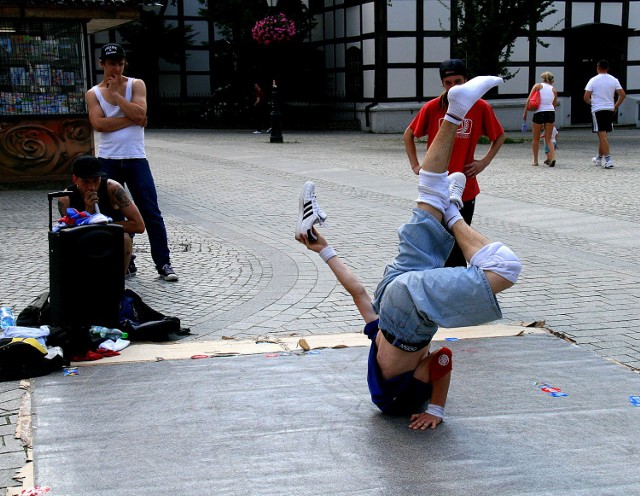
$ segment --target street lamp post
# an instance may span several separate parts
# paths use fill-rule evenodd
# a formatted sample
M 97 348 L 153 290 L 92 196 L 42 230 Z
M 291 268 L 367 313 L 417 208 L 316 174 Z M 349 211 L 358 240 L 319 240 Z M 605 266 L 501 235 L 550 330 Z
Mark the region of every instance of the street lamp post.
M 281 122 L 281 113 L 276 81 L 274 78 L 272 82 L 271 103 L 271 111 L 270 115 L 271 119 L 271 126 L 270 143 L 283 143 L 282 127 Z M 272 10 L 277 6 L 278 0 L 266 0 L 268 6 Z

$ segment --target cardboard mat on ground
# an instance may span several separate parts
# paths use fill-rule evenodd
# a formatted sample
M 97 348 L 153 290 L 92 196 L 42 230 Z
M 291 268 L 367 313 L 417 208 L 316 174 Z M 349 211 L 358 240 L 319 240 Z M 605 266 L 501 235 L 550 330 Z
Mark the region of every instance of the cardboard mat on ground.
M 73 366 L 88 366 L 108 364 L 142 362 L 197 358 L 206 358 L 269 353 L 298 352 L 321 349 L 369 346 L 370 340 L 362 333 L 346 333 L 344 334 L 328 334 L 304 336 L 269 337 L 250 340 L 225 339 L 214 341 L 194 341 L 159 344 L 155 343 L 135 343 L 124 349 L 119 356 L 104 358 L 96 361 L 80 362 L 73 362 Z M 545 329 L 534 327 L 523 327 L 511 325 L 484 325 L 449 329 L 441 328 L 434 338 L 434 342 L 463 339 L 515 336 L 524 334 L 547 333 Z

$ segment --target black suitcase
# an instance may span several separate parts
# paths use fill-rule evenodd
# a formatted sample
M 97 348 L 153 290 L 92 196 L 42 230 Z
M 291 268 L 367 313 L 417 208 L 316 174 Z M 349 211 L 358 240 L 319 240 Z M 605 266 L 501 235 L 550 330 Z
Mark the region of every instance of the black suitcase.
M 54 326 L 67 327 L 81 327 L 93 325 L 101 325 L 107 327 L 117 327 L 119 322 L 118 313 L 124 290 L 124 230 L 119 224 L 102 224 L 81 226 L 63 229 L 57 232 L 52 232 L 51 225 L 52 207 L 51 203 L 54 198 L 68 195 L 64 192 L 48 193 L 50 226 L 49 232 L 50 306 L 51 321 Z

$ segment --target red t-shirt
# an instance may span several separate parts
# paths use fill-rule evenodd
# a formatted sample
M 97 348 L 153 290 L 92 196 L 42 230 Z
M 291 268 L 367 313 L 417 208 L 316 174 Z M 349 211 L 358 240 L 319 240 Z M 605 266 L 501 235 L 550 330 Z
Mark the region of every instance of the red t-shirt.
M 492 142 L 505 132 L 504 131 L 493 110 L 487 102 L 481 99 L 469 110 L 457 132 L 448 169 L 449 173 L 458 172 L 464 172 L 464 166 L 473 162 L 476 145 L 480 137 L 484 135 Z M 440 97 L 425 103 L 409 126 L 417 139 L 427 135 L 427 147 L 434 138 L 446 113 L 440 106 Z M 462 201 L 468 201 L 476 197 L 480 191 L 476 177 L 467 179 Z

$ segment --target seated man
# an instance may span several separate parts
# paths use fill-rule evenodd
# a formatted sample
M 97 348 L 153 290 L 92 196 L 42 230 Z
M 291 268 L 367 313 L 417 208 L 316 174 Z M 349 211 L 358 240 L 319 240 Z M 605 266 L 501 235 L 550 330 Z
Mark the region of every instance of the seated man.
M 125 233 L 124 240 L 124 270 L 126 275 L 131 257 L 133 244 L 132 235 L 136 233 L 143 233 L 145 229 L 144 221 L 135 203 L 130 199 L 122 185 L 111 179 L 102 180 L 106 175 L 102 172 L 100 161 L 95 157 L 86 155 L 77 157 L 72 164 L 72 178 L 73 184 L 65 190 L 72 192 L 71 196 L 58 198 L 58 208 L 61 215 L 66 215 L 67 208 L 73 208 L 93 214 L 97 212 L 96 204 L 100 213 L 112 218 L 114 223 L 122 225 Z
M 399 254 L 387 266 L 372 301 L 365 288 L 314 226 L 327 216 L 317 206 L 313 183 L 307 183 L 302 193 L 296 238 L 321 256 L 353 299 L 366 324 L 365 332 L 372 341 L 369 359 L 368 383 L 373 402 L 385 413 L 411 415 L 409 428 L 420 429 L 434 428 L 442 421 L 451 373 L 451 351 L 445 348 L 429 354 L 430 342 L 439 326 L 452 327 L 478 325 L 503 317 L 495 294 L 510 287 L 517 281 L 521 268 L 518 257 L 502 243 L 493 243 L 470 227 L 460 216 L 461 197 L 465 184 L 465 175 L 457 172 L 447 177 L 447 168 L 457 129 L 469 108 L 489 89 L 503 81 L 498 77 L 482 76 L 450 89 L 448 112 L 420 167 L 417 204 L 410 221 L 399 228 Z M 444 267 L 455 239 L 470 265 L 466 267 Z M 421 406 L 428 401 L 428 408 L 423 412 Z M 306 216 L 310 206 L 315 214 Z

